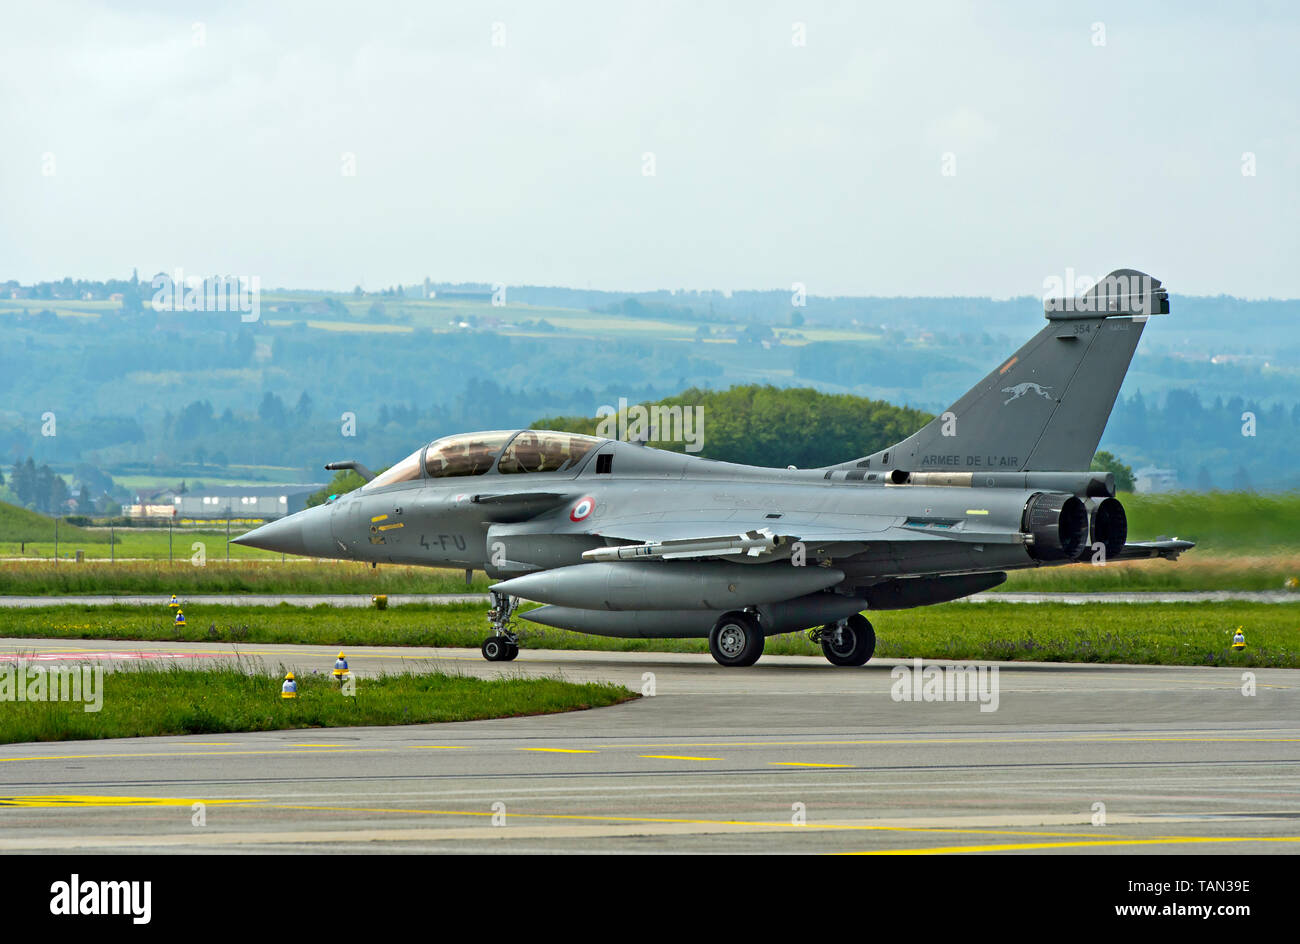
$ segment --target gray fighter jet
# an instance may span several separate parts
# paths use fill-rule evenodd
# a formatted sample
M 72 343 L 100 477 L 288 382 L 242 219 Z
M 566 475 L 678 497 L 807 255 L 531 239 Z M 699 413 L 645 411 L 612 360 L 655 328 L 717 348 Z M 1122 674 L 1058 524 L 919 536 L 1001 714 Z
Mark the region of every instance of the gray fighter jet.
M 362 561 L 484 570 L 491 578 L 490 635 L 481 646 L 485 659 L 510 661 L 520 651 L 516 618 L 591 634 L 622 637 L 707 637 L 713 657 L 723 666 L 751 666 L 762 653 L 766 636 L 808 629 L 834 665 L 861 666 L 873 655 L 876 633 L 862 611 L 902 609 L 954 600 L 1001 584 L 1011 569 L 1156 557 L 1175 559 L 1191 542 L 1127 543 L 1126 517 L 1110 474 L 1087 471 L 1148 316 L 1168 313 L 1168 296 L 1157 280 L 1134 270 L 1118 270 L 1078 298 L 1046 301 L 1047 326 L 939 416 L 902 442 L 869 456 L 820 469 L 755 467 L 705 459 L 609 439 L 532 429 L 473 433 L 440 438 L 375 476 L 353 461 L 331 463 L 326 469 L 354 468 L 369 481 L 352 493 L 259 527 L 235 542 L 283 553 Z M 545 605 L 521 612 L 521 599 Z

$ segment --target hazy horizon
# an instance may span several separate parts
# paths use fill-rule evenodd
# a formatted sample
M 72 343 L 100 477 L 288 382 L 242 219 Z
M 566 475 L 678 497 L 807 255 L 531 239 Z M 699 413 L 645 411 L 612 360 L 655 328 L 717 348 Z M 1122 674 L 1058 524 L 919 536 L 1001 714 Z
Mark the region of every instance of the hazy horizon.
M 0 253 L 11 276 L 25 282 L 174 270 L 259 276 L 263 285 L 339 292 L 429 279 L 637 292 L 659 290 L 785 290 L 798 281 L 815 297 L 1041 297 L 1043 280 L 1071 269 L 1097 277 L 1126 266 L 1152 273 L 1175 295 L 1299 298 L 1300 93 L 1300 7 L 1267 3 L 1229 10 L 1174 2 L 1044 9 L 1035 4 L 860 7 L 789 0 L 739 6 L 569 4 L 545 9 L 515 1 L 474 8 L 428 8 L 420 3 L 134 6 L 72 1 L 9 10 L 0 46 L 0 106 L 10 146 L 0 153 Z

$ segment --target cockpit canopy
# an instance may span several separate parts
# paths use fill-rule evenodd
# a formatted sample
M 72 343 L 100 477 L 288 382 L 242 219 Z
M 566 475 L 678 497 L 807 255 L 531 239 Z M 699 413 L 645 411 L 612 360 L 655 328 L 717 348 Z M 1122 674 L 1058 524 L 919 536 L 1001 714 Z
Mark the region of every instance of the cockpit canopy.
M 504 447 L 515 433 L 505 431 L 454 435 L 436 440 L 426 448 L 424 463 L 426 474 L 432 478 L 452 477 L 484 474 L 491 468 Z
M 445 478 L 485 474 L 494 468 L 501 474 L 573 471 L 602 439 L 578 434 L 538 430 L 469 433 L 440 438 L 395 464 L 362 487 L 365 491 L 421 478 Z
M 558 472 L 573 471 L 593 448 L 603 440 L 583 435 L 545 431 L 526 430 L 519 433 L 506 449 L 498 464 L 498 472 L 505 474 L 543 472 Z

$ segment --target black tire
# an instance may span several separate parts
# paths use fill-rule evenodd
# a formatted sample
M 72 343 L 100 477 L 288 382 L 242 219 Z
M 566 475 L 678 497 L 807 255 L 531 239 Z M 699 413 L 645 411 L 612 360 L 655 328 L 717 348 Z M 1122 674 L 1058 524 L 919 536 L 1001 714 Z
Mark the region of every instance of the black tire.
M 506 653 L 501 661 L 513 661 L 518 655 L 520 650 L 518 644 L 513 642 L 508 642 L 507 644 Z
M 503 637 L 492 636 L 484 640 L 481 647 L 482 656 L 489 662 L 505 661 L 509 658 L 506 654 L 508 650 L 508 643 Z
M 834 665 L 845 666 L 860 666 L 868 662 L 874 653 L 876 642 L 874 629 L 869 621 L 860 614 L 855 614 L 846 620 L 846 625 L 842 633 L 842 644 L 837 647 L 832 643 L 834 626 L 829 624 L 823 628 L 823 638 L 821 644 L 824 656 Z
M 731 667 L 752 666 L 761 656 L 764 646 L 764 635 L 756 620 L 743 612 L 732 612 L 723 615 L 709 633 L 709 645 L 712 656 L 720 665 Z

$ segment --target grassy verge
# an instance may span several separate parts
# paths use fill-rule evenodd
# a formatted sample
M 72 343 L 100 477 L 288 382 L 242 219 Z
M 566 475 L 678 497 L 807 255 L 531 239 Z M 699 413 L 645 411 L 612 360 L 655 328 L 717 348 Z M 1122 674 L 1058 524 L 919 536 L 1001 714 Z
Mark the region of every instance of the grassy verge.
M 226 529 L 178 528 L 169 533 L 167 528 L 117 528 L 112 532 L 107 528 L 74 528 L 62 523 L 59 529 L 58 557 L 63 560 L 74 557 L 77 550 L 83 551 L 85 558 L 93 560 L 130 559 L 173 560 L 187 564 L 198 549 L 193 545 L 202 544 L 202 553 L 213 561 L 226 559 L 227 553 Z M 13 557 L 54 559 L 55 547 L 52 531 L 34 538 L 0 540 L 0 558 Z M 235 560 L 281 560 L 280 554 L 240 545 L 229 544 L 229 557 Z M 248 530 L 243 526 L 231 531 L 231 537 L 236 537 Z
M 54 542 L 55 520 L 48 516 L 4 502 L 0 502 L 0 541 L 6 542 L 0 548 L 4 548 L 7 543 L 36 542 Z M 108 541 L 109 534 L 72 526 L 63 521 L 59 527 L 60 544 L 65 539 L 90 544 L 100 544 Z
M 140 594 L 255 593 L 305 594 L 310 593 L 486 593 L 489 581 L 480 571 L 471 586 L 466 587 L 463 571 L 387 565 L 372 569 L 369 565 L 349 562 L 257 563 L 211 563 L 199 568 L 186 561 L 176 563 L 141 561 L 114 563 L 94 563 L 0 562 L 0 595 Z
M 872 615 L 878 636 L 877 654 L 881 657 L 1246 666 L 1300 668 L 1300 608 L 1287 605 L 1227 603 L 1191 604 L 994 604 L 959 603 Z M 488 632 L 482 606 L 405 606 L 379 611 L 324 607 L 190 607 L 186 626 L 176 629 L 166 608 L 144 611 L 138 607 L 87 607 L 69 606 L 0 611 L 0 636 L 78 639 L 319 644 L 329 646 L 371 645 L 477 647 Z M 706 652 L 705 640 L 610 639 L 521 623 L 525 647 L 617 651 Z M 820 655 L 820 651 L 801 633 L 768 638 L 767 653 Z M 1229 650 L 1232 633 L 1242 625 L 1249 645 L 1241 654 Z
M 209 562 L 205 567 L 193 566 L 187 558 L 169 565 L 166 561 L 90 562 L 79 564 L 29 561 L 0 563 L 0 594 L 25 595 L 120 594 L 280 593 L 285 594 L 338 593 L 374 594 L 487 592 L 490 581 L 479 571 L 467 588 L 462 571 L 409 566 L 385 565 L 373 569 L 367 564 L 326 561 Z M 1130 561 L 1098 567 L 1085 564 L 1010 572 L 1007 583 L 993 591 L 1053 592 L 1219 590 L 1284 590 L 1287 580 L 1300 577 L 1300 553 L 1290 552 L 1256 556 L 1202 554 L 1196 549 L 1176 561 Z
M 343 696 L 331 679 L 310 676 L 299 679 L 299 697 L 291 700 L 280 698 L 281 676 L 234 666 L 205 670 L 145 666 L 105 673 L 101 711 L 86 712 L 81 702 L 17 702 L 0 704 L 0 743 L 274 730 L 300 728 L 434 723 L 541 714 L 613 705 L 638 697 L 625 687 L 603 683 L 573 683 L 551 678 L 507 678 L 488 680 L 438 673 L 404 673 L 357 679 L 354 697 Z
M 1126 510 L 1130 541 L 1152 540 L 1161 535 L 1196 541 L 1201 552 L 1263 553 L 1271 548 L 1294 553 L 1300 528 L 1300 492 L 1280 493 L 1224 492 L 1190 493 L 1166 494 L 1120 494 L 1120 499 Z
M 1282 590 L 1287 588 L 1287 581 L 1300 578 L 1300 554 L 1289 552 L 1266 555 L 1205 555 L 1194 549 L 1173 562 L 1162 560 L 1127 561 L 1099 566 L 1084 564 L 1040 568 L 1009 572 L 1007 582 L 993 592 L 1092 592 L 1115 591 Z

